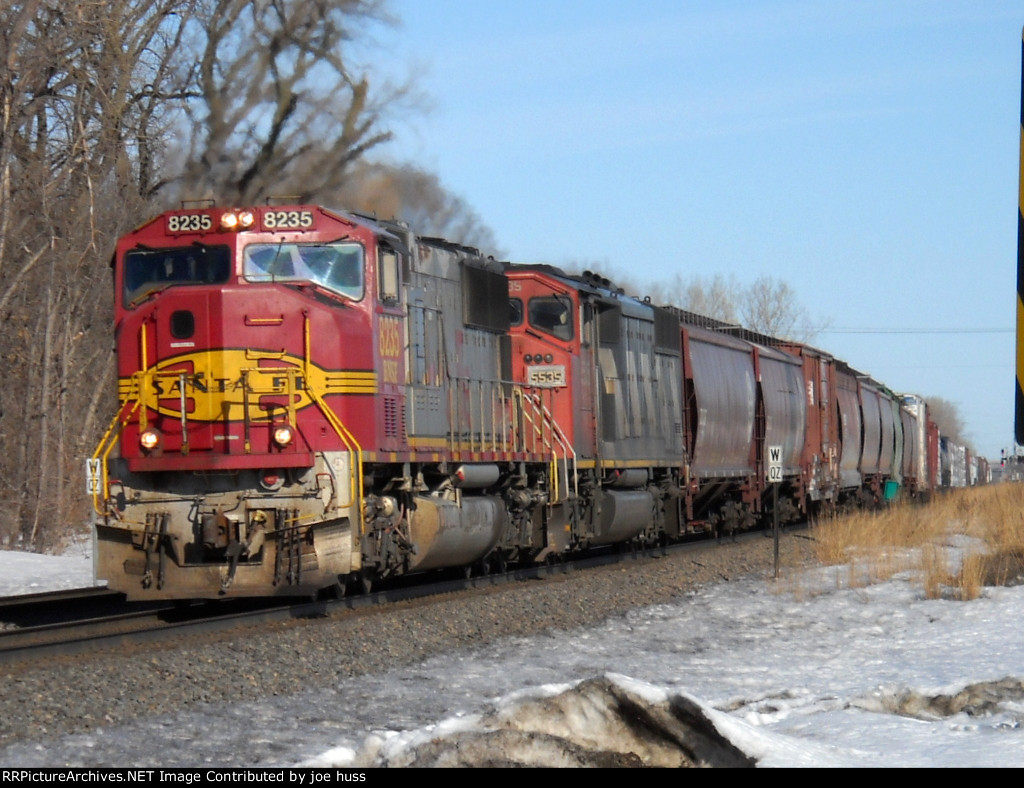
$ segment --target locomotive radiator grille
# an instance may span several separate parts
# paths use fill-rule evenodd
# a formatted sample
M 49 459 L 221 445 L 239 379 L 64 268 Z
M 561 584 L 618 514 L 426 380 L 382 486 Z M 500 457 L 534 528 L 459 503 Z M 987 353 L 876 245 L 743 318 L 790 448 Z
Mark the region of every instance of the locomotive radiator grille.
M 400 405 L 397 398 L 393 397 L 384 397 L 384 428 L 385 436 L 391 438 L 404 439 L 405 435 L 403 409 Z

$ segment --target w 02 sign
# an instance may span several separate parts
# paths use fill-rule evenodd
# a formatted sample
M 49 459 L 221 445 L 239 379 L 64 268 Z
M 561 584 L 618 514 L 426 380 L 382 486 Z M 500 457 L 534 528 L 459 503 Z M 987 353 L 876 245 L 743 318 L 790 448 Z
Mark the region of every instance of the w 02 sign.
M 768 456 L 767 479 L 768 483 L 781 483 L 783 479 L 782 456 L 782 446 L 777 446 L 773 445 L 768 447 Z

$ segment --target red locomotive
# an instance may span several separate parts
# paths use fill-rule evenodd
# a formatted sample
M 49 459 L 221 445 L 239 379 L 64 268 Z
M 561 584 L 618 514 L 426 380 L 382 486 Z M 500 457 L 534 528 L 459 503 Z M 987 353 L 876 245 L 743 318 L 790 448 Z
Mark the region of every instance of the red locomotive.
M 752 526 L 768 512 L 769 473 L 778 484 L 784 519 L 851 499 L 892 497 L 904 477 L 916 495 L 934 488 L 923 401 L 907 408 L 889 391 L 814 348 L 782 342 L 627 296 L 596 275 L 571 276 L 549 266 L 504 265 L 465 246 L 417 235 L 404 225 L 302 204 L 236 209 L 205 206 L 164 213 L 121 239 L 113 256 L 120 410 L 88 466 L 96 510 L 96 575 L 132 598 L 304 595 L 352 586 L 365 589 L 377 578 L 444 568 L 487 569 L 611 543 L 665 541 L 696 530 L 731 531 Z

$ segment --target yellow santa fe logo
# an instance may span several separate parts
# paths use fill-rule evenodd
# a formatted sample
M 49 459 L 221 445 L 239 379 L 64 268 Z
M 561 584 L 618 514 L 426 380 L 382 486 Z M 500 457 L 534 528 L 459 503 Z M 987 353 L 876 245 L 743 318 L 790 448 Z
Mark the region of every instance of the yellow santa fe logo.
M 122 402 L 132 396 L 133 389 L 137 391 L 143 405 L 164 415 L 180 418 L 183 406 L 188 420 L 209 422 L 242 420 L 245 413 L 250 421 L 265 420 L 290 407 L 299 410 L 312 404 L 310 389 L 323 397 L 338 394 L 375 395 L 377 388 L 377 377 L 374 371 L 329 371 L 311 363 L 307 366 L 301 358 L 283 353 L 267 353 L 241 349 L 227 349 L 184 354 L 163 360 L 146 372 L 119 381 Z

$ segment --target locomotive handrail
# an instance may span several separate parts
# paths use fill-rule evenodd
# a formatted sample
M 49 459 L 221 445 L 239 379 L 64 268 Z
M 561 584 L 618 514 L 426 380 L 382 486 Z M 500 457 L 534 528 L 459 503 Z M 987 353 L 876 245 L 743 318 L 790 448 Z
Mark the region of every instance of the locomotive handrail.
M 486 409 L 484 388 L 487 383 L 494 392 L 496 382 L 475 378 L 451 377 L 448 394 L 449 422 L 451 426 L 448 432 L 448 449 L 454 454 L 459 454 L 468 447 L 470 454 L 486 451 L 487 437 L 485 433 L 484 414 Z M 490 445 L 491 451 L 498 451 L 492 395 Z M 479 430 L 475 430 L 475 411 L 473 393 L 474 386 L 478 391 L 478 400 L 475 404 L 479 409 L 480 421 Z M 464 397 L 460 394 L 464 386 Z M 460 425 L 457 432 L 455 425 Z M 503 442 L 502 449 L 507 449 Z M 461 429 L 464 423 L 465 430 Z
M 250 408 L 249 395 L 272 394 L 285 396 L 287 400 L 287 422 L 292 425 L 296 424 L 296 412 L 295 403 L 297 394 L 300 390 L 297 381 L 300 371 L 296 366 L 282 366 L 280 367 L 247 367 L 240 370 L 241 374 L 243 398 L 244 445 L 246 454 L 251 453 L 250 428 Z M 271 375 L 284 375 L 287 379 L 287 385 L 285 391 L 281 392 L 277 384 L 262 390 L 252 383 L 250 376 L 253 372 L 264 376 Z M 272 424 L 272 419 L 268 417 L 268 421 Z
M 355 462 L 349 465 L 350 500 L 344 505 L 339 503 L 339 507 L 352 506 L 354 502 L 360 502 L 363 496 L 362 473 L 362 450 L 357 440 L 318 392 L 311 388 L 306 389 L 314 403 L 319 407 L 349 452 L 355 455 Z
M 505 399 L 500 393 L 503 382 L 465 377 L 450 377 L 448 391 L 448 417 L 450 426 L 447 437 L 449 452 L 458 457 L 465 451 L 476 453 L 510 451 L 509 441 L 504 432 L 507 417 Z M 485 429 L 488 398 L 484 387 L 490 388 L 490 430 Z M 474 421 L 478 410 L 480 419 L 479 429 Z M 473 393 L 474 387 L 477 391 L 477 397 Z M 501 432 L 499 436 L 499 421 Z
M 575 450 L 568 441 L 560 426 L 546 406 L 541 402 L 542 411 L 549 422 L 554 436 L 563 449 L 564 455 L 564 460 L 565 488 L 569 489 L 569 465 L 572 465 L 572 484 L 574 497 L 578 497 L 578 475 L 576 471 L 576 454 Z M 552 476 L 557 479 L 557 472 Z
M 347 507 L 355 506 L 358 513 L 359 533 L 363 535 L 363 499 L 362 448 L 354 436 L 311 383 L 310 367 L 311 363 L 311 346 L 309 314 L 304 312 L 304 349 L 303 370 L 306 392 L 321 411 L 345 446 L 354 457 L 354 462 L 349 462 L 349 485 L 350 499 Z
M 552 494 L 551 504 L 564 500 L 559 490 L 558 457 L 558 448 L 562 451 L 562 467 L 564 474 L 564 488 L 567 492 L 570 487 L 570 465 L 572 469 L 572 487 L 574 495 L 578 495 L 578 475 L 576 471 L 576 452 L 570 444 L 553 414 L 544 403 L 541 393 L 527 394 L 521 385 L 513 385 L 514 399 L 518 404 L 522 416 L 532 425 L 533 447 L 532 451 L 536 451 L 536 442 L 538 434 L 543 448 L 550 450 L 553 458 L 551 462 Z M 524 407 L 527 399 L 530 403 L 531 409 Z M 539 416 L 536 421 L 530 410 Z M 545 432 L 545 424 L 548 428 L 550 435 Z
M 561 502 L 571 488 L 573 495 L 578 495 L 578 480 L 576 472 L 576 454 L 543 397 L 544 389 L 528 389 L 520 383 L 453 376 L 449 390 L 449 418 L 452 425 L 448 436 L 449 452 L 458 457 L 468 447 L 468 452 L 518 452 L 551 455 L 552 503 Z M 490 426 L 486 424 L 487 405 L 486 386 L 491 389 Z M 511 390 L 511 397 L 504 393 L 505 387 Z M 479 414 L 480 423 L 475 422 Z
M 93 453 L 92 460 L 99 460 L 100 466 L 99 482 L 94 488 L 92 494 L 94 511 L 101 516 L 106 513 L 105 507 L 101 509 L 99 503 L 100 495 L 106 503 L 109 478 L 108 473 L 108 461 L 109 455 L 116 443 L 116 439 L 131 417 L 141 404 L 141 395 L 136 394 L 133 405 L 132 393 L 140 391 L 139 378 L 143 373 L 133 373 L 131 387 L 124 401 L 118 410 Z M 131 409 L 125 414 L 125 409 L 132 405 Z
M 100 495 L 106 501 L 109 478 L 108 465 L 109 456 L 115 445 L 117 439 L 134 414 L 142 405 L 142 392 L 148 379 L 159 377 L 184 377 L 177 371 L 139 370 L 132 374 L 130 386 L 124 400 L 98 444 L 91 459 L 100 461 L 100 471 L 99 482 L 92 492 L 93 507 L 97 514 L 103 515 L 105 511 L 99 505 Z M 182 427 L 183 451 L 187 453 L 188 442 L 183 400 L 182 405 Z M 148 427 L 148 415 L 146 407 L 142 407 L 139 418 L 141 431 Z M 184 399 L 184 384 L 182 384 L 182 396 Z M 144 326 L 141 335 L 145 338 Z M 143 349 L 143 364 L 146 355 Z

